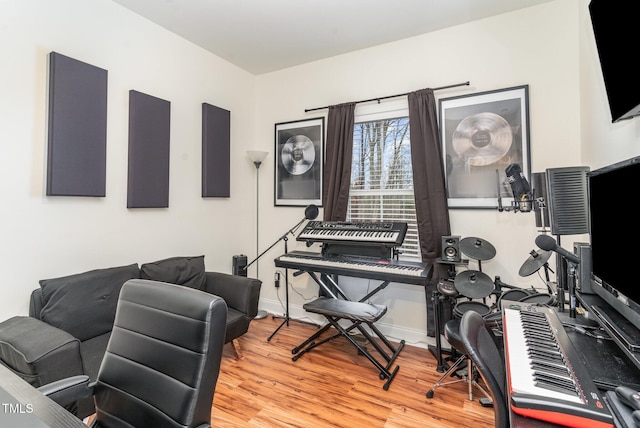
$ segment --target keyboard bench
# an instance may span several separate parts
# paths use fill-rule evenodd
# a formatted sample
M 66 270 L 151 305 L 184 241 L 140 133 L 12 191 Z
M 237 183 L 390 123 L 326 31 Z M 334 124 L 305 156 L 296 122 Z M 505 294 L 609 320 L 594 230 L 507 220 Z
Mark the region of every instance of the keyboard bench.
M 404 339 L 396 347 L 381 333 L 374 323 L 384 316 L 388 310 L 386 306 L 326 297 L 321 297 L 302 306 L 306 311 L 323 315 L 329 323 L 292 350 L 294 362 L 305 353 L 322 344 L 342 336 L 355 346 L 359 352 L 366 356 L 371 363 L 379 370 L 379 378 L 386 381 L 383 386 L 384 391 L 388 389 L 399 368 L 398 364 L 391 370 L 393 363 L 404 346 Z M 351 336 L 350 332 L 354 329 L 358 330 L 376 350 L 380 356 L 377 360 L 373 354 Z M 332 326 L 339 331 L 333 335 L 316 342 L 318 338 Z M 352 323 L 346 328 L 339 324 L 339 320 L 346 320 Z M 364 328 L 363 323 L 371 330 L 380 341 L 376 340 L 368 330 Z

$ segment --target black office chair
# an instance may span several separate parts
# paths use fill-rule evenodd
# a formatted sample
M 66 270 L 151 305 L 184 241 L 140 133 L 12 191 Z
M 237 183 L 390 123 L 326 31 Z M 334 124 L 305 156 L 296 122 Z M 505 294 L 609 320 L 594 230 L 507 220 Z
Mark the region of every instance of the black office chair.
M 96 408 L 96 416 L 91 426 L 96 428 L 125 427 L 210 427 L 212 402 L 219 372 L 225 335 L 227 310 L 225 301 L 221 298 L 195 289 L 149 280 L 134 279 L 126 282 L 120 292 L 113 330 L 95 382 L 90 384 L 87 376 L 78 376 L 54 382 L 38 389 L 63 406 L 68 405 L 83 396 L 93 395 Z
M 475 312 L 469 311 L 462 316 L 460 323 L 460 338 L 469 358 L 473 361 L 474 365 L 479 372 L 488 388 L 493 401 L 496 428 L 505 428 L 509 426 L 509 416 L 507 404 L 506 385 L 506 372 L 504 355 L 500 348 L 500 342 L 482 316 Z

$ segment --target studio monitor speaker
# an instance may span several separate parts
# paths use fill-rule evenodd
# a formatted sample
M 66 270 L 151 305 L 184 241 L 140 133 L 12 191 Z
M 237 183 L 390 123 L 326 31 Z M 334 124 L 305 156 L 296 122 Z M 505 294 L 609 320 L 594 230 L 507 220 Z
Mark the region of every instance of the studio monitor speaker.
M 442 249 L 441 258 L 442 262 L 457 263 L 461 261 L 461 256 L 459 244 L 460 242 L 460 236 L 442 236 Z
M 580 260 L 577 270 L 577 287 L 582 294 L 594 294 L 591 284 L 592 264 L 592 254 L 590 245 L 588 243 L 580 242 L 574 242 L 573 247 L 573 252 Z
M 546 170 L 548 204 L 549 218 L 552 235 L 568 235 L 589 233 L 587 182 L 587 175 L 589 167 L 580 166 L 580 167 L 551 168 Z

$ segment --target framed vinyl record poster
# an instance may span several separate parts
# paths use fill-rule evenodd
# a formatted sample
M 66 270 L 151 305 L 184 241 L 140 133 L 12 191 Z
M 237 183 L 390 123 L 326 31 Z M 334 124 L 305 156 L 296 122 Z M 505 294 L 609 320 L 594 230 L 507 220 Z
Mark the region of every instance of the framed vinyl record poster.
M 497 209 L 504 198 L 508 206 L 513 197 L 510 185 L 507 181 L 505 170 L 510 164 L 519 164 L 524 175 L 530 183 L 529 117 L 528 112 L 528 85 L 442 99 L 439 103 L 440 127 L 449 208 L 476 208 Z
M 322 184 L 324 148 L 324 117 L 318 118 L 275 124 L 275 181 L 274 206 L 306 206 L 312 204 L 322 206 Z

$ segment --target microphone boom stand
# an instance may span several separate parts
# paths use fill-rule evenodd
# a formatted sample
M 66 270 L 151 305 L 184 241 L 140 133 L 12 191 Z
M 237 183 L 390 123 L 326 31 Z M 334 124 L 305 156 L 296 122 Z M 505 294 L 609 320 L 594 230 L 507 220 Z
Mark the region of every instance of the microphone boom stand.
M 245 266 L 245 271 L 255 262 L 279 243 L 280 241 L 284 241 L 284 251 L 286 255 L 288 252 L 288 234 L 295 235 L 295 232 L 307 218 L 305 217 L 274 242 L 265 250 L 261 253 L 253 260 Z M 289 303 L 288 280 L 288 269 L 285 269 L 285 314 L 283 318 L 283 321 L 268 338 L 267 341 L 270 341 L 275 335 L 285 324 L 288 326 L 291 319 L 289 315 Z M 281 318 L 274 315 L 272 318 Z

